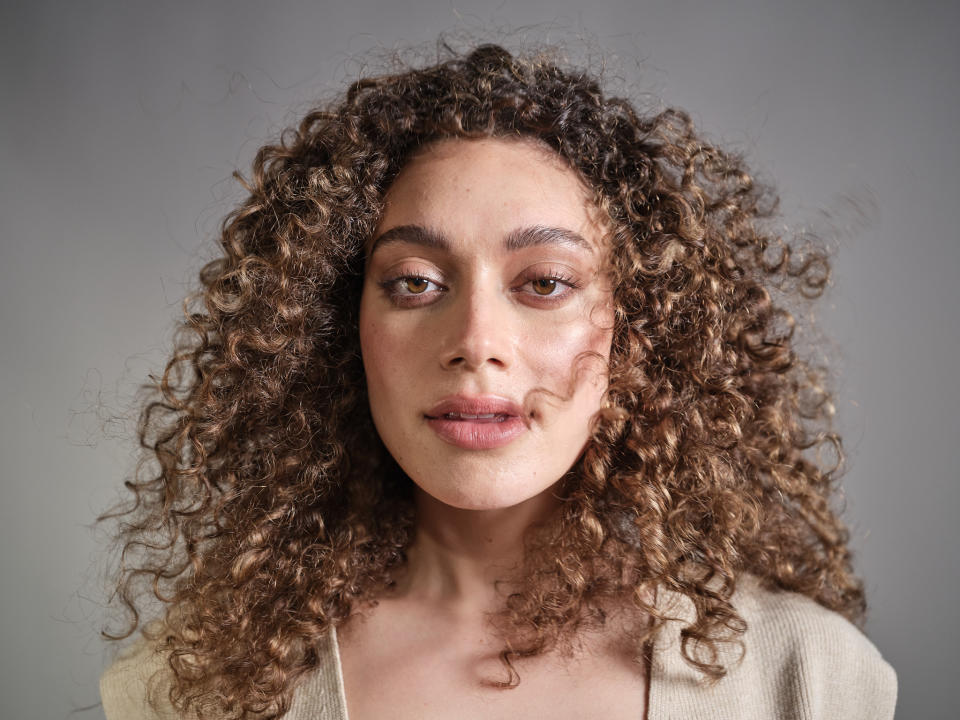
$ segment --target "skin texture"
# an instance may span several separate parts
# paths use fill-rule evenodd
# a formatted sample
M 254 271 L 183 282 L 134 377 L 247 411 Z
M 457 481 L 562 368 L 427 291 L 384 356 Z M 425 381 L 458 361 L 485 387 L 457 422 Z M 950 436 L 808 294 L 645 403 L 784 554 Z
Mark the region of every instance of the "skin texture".
M 590 419 L 600 407 L 606 384 L 605 364 L 609 354 L 613 319 L 611 293 L 602 276 L 603 230 L 577 177 L 556 158 L 531 143 L 490 139 L 440 141 L 422 152 L 405 167 L 386 195 L 386 209 L 373 241 L 395 227 L 415 225 L 442 233 L 449 241 L 449 251 L 404 241 L 378 245 L 368 260 L 360 312 L 360 337 L 372 414 L 377 430 L 393 457 L 422 490 L 448 506 L 472 510 L 507 509 L 548 490 L 572 466 L 589 439 Z M 497 395 L 524 407 L 527 430 L 504 447 L 478 450 L 461 448 L 441 439 L 426 422 L 424 414 L 445 396 Z M 569 229 L 584 238 L 590 247 L 550 243 L 510 251 L 503 247 L 504 240 L 513 230 L 537 226 Z

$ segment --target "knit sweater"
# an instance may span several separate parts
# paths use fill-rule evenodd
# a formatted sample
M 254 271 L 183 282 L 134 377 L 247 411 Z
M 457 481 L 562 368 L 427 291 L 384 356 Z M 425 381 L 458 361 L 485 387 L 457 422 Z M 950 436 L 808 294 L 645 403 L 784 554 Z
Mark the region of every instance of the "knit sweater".
M 699 672 L 684 661 L 680 649 L 680 631 L 694 616 L 693 606 L 684 596 L 659 590 L 657 608 L 671 616 L 654 638 L 649 694 L 649 720 L 728 720 L 745 718 L 791 720 L 884 720 L 893 717 L 897 690 L 896 674 L 874 646 L 858 629 L 839 615 L 798 594 L 766 591 L 752 577 L 740 580 L 732 602 L 748 626 L 741 646 L 721 642 L 720 661 L 729 669 L 726 677 L 711 685 Z M 112 664 L 101 678 L 101 694 L 107 720 L 172 720 L 178 717 L 169 706 L 153 710 L 146 702 L 147 682 L 167 668 L 161 655 L 142 642 Z M 321 663 L 297 688 L 285 720 L 348 720 L 336 633 L 333 629 L 320 648 Z

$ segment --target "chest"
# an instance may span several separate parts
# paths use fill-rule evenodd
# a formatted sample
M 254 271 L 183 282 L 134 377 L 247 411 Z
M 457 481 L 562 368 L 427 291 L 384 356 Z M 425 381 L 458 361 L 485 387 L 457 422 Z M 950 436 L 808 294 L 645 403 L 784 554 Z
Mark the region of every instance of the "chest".
M 615 634 L 590 636 L 571 654 L 552 653 L 513 662 L 521 682 L 510 690 L 491 686 L 490 681 L 507 680 L 509 671 L 499 658 L 500 642 L 484 635 L 442 626 L 389 627 L 375 623 L 342 633 L 340 655 L 349 720 L 368 720 L 389 717 L 393 720 L 446 718 L 495 720 L 520 717 L 549 717 L 561 720 L 602 717 L 606 720 L 644 720 L 646 708 L 647 682 L 643 659 L 623 646 Z

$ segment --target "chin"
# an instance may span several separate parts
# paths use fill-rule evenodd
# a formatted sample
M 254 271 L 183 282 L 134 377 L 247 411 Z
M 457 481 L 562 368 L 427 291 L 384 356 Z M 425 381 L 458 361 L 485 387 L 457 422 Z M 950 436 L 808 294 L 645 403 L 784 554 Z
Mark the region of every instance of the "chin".
M 517 506 L 529 498 L 522 498 L 518 499 L 514 498 L 494 497 L 479 497 L 471 495 L 459 495 L 448 498 L 434 498 L 453 508 L 472 511 L 489 511 L 506 509 Z
M 500 510 L 515 507 L 544 494 L 552 492 L 556 482 L 549 483 L 546 487 L 517 485 L 516 480 L 519 474 L 505 480 L 501 478 L 495 479 L 488 477 L 466 480 L 462 479 L 453 486 L 444 483 L 416 482 L 420 490 L 442 504 L 462 510 L 481 511 Z

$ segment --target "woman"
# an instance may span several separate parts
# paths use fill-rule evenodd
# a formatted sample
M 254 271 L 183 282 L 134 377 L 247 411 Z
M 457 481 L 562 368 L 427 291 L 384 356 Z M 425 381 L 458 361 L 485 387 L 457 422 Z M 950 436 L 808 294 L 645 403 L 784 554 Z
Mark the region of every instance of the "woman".
M 605 97 L 595 80 L 541 56 L 515 57 L 494 45 L 425 68 L 357 81 L 340 103 L 315 111 L 256 157 L 248 198 L 222 225 L 223 257 L 203 268 L 202 288 L 141 426 L 141 441 L 155 459 L 129 484 L 136 502 L 122 513 L 120 593 L 133 615 L 124 637 L 143 627 L 143 639 L 103 675 L 102 694 L 108 719 L 176 716 L 322 718 L 509 717 L 892 717 L 896 691 L 895 674 L 856 627 L 866 610 L 862 586 L 852 573 L 846 531 L 830 506 L 839 460 L 839 439 L 829 429 L 831 406 L 815 372 L 793 350 L 790 299 L 817 296 L 828 280 L 824 255 L 779 239 L 767 229 L 776 203 L 736 158 L 705 142 L 678 110 L 642 117 L 624 100 Z M 163 603 L 161 620 L 142 626 L 143 590 Z M 834 464 L 819 458 L 820 449 L 835 450 Z

